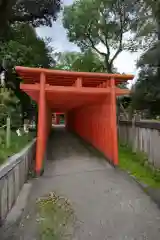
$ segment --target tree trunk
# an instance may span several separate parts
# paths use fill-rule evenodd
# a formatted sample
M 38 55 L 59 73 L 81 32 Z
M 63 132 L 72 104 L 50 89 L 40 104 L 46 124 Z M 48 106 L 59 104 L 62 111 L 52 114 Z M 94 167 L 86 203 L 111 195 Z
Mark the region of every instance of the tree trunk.
M 113 68 L 111 64 L 107 61 L 106 63 L 105 61 L 105 65 L 106 67 L 107 73 L 113 73 Z

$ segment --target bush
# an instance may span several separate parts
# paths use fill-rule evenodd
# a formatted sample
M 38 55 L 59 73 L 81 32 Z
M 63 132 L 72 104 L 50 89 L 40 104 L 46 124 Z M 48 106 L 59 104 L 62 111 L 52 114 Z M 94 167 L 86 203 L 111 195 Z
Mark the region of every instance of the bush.
M 22 149 L 30 142 L 31 142 L 34 137 L 34 133 L 25 134 L 21 136 L 18 136 L 15 131 L 14 133 L 12 130 L 11 135 L 11 143 L 9 148 L 6 147 L 6 142 L 5 137 L 6 139 L 6 135 L 5 131 L 1 131 L 0 134 L 0 140 L 1 138 L 0 147 L 0 164 L 1 164 L 9 157 L 20 151 Z
M 0 146 L 2 147 L 5 143 L 5 136 L 6 134 L 4 129 L 0 129 Z

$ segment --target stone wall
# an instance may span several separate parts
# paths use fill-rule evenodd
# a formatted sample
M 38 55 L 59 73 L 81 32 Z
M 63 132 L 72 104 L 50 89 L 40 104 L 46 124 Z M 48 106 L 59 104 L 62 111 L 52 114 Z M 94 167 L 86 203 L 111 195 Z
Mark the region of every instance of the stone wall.
M 4 164 L 0 166 L 0 225 L 2 225 L 4 221 L 16 200 L 22 188 L 28 177 L 29 168 L 30 168 L 32 164 L 35 157 L 35 150 L 36 140 L 32 140 L 34 141 L 31 143 L 19 153 L 9 158 Z
M 141 120 L 141 121 L 134 122 L 130 121 L 119 121 L 118 132 L 119 130 L 119 138 L 121 142 L 121 143 L 129 145 L 129 146 L 133 148 L 131 149 L 136 152 L 140 151 L 146 153 L 148 157 L 149 162 L 155 166 L 156 168 L 160 168 L 160 122 L 156 121 L 145 120 Z

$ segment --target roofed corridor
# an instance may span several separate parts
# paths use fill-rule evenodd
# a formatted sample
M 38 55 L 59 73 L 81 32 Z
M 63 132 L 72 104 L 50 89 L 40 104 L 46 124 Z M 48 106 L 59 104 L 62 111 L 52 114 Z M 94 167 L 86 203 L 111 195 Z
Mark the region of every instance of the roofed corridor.
M 114 165 L 118 165 L 118 149 L 116 119 L 116 97 L 125 94 L 129 94 L 130 90 L 118 88 L 118 85 L 127 81 L 133 79 L 134 75 L 118 74 L 95 73 L 91 72 L 78 72 L 58 70 L 53 70 L 41 68 L 30 68 L 17 66 L 16 71 L 23 81 L 20 88 L 27 93 L 30 97 L 38 103 L 38 122 L 36 158 L 36 172 L 38 176 L 41 173 L 43 164 L 46 145 L 49 133 L 51 129 L 52 121 L 52 113 L 61 111 L 60 112 L 65 112 L 66 128 L 75 132 L 85 140 L 90 142 L 95 147 L 103 153 Z
M 154 240 L 158 240 L 160 236 L 160 211 L 153 201 L 143 191 L 135 181 L 126 174 L 113 167 L 91 147 L 86 143 L 88 142 L 103 154 L 114 166 L 118 165 L 118 143 L 116 119 L 116 97 L 120 95 L 128 94 L 129 90 L 118 88 L 117 84 L 133 79 L 134 76 L 128 75 L 94 73 L 74 72 L 20 67 L 16 67 L 17 73 L 21 76 L 24 81 L 21 85 L 21 89 L 31 96 L 39 105 L 36 159 L 36 173 L 39 175 L 44 165 L 44 172 L 43 176 L 33 181 L 33 185 L 28 204 L 27 211 L 22 220 L 22 228 L 15 230 L 15 240 L 21 239 L 28 240 L 36 239 L 35 235 L 36 229 L 35 205 L 36 199 L 50 192 L 55 192 L 69 199 L 75 212 L 77 219 L 75 226 L 73 235 L 68 239 L 77 240 Z M 52 116 L 52 112 L 61 112 L 65 113 L 65 118 L 66 128 L 62 127 L 54 127 L 51 136 Z M 84 141 L 81 140 L 74 134 L 78 134 Z M 30 216 L 28 221 L 26 216 Z M 72 134 L 68 131 L 75 132 Z M 49 143 L 47 140 L 49 136 Z M 45 154 L 47 148 L 47 154 Z
M 34 180 L 33 185 L 28 204 L 28 210 L 23 217 L 22 223 L 24 227 L 15 230 L 15 240 L 21 239 L 28 240 L 36 239 L 35 234 L 34 208 L 33 201 L 51 191 L 55 191 L 60 195 L 64 196 L 69 199 L 77 217 L 77 221 L 75 226 L 74 233 L 69 239 L 76 240 L 145 240 L 158 240 L 160 235 L 160 211 L 148 195 L 146 195 L 136 182 L 127 175 L 112 167 L 104 158 L 99 156 L 92 148 L 74 135 L 68 132 L 62 127 L 56 127 L 50 138 L 48 146 L 48 151 L 44 174 L 42 177 Z M 28 221 L 26 216 L 30 216 Z

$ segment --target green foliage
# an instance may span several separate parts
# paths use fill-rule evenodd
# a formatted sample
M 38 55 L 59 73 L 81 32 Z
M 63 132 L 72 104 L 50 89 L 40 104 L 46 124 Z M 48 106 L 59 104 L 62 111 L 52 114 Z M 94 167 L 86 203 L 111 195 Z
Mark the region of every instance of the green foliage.
M 132 94 L 132 105 L 133 109 L 139 110 L 147 112 L 148 117 L 154 118 L 158 115 L 160 114 L 159 106 L 160 102 L 160 84 L 159 80 L 160 74 L 160 67 L 159 69 L 160 63 L 160 42 L 159 44 L 160 38 L 160 12 L 157 10 L 160 9 L 160 1 L 150 1 L 146 0 L 145 2 L 152 19 L 154 19 L 153 23 L 155 27 L 145 32 L 146 36 L 150 39 L 152 44 L 151 45 L 147 45 L 148 49 L 143 53 L 138 62 L 137 66 L 141 69 L 140 72 L 138 79 L 133 89 Z
M 68 200 L 63 197 L 60 197 L 54 193 L 51 192 L 48 196 L 42 197 L 38 199 L 37 203 L 38 217 L 36 220 L 38 224 L 38 234 L 39 238 L 37 239 L 54 240 L 63 240 L 71 239 L 73 234 L 74 217 L 74 213 L 71 205 L 70 204 Z
M 158 0 L 143 0 L 137 5 L 139 5 L 138 10 L 138 18 L 136 24 L 137 22 L 139 32 L 139 36 L 146 36 L 153 37 L 154 40 L 154 37 L 157 33 L 159 20 L 160 18 L 160 1 Z
M 18 136 L 15 132 L 11 132 L 11 144 L 9 148 L 6 148 L 6 134 L 5 130 L 0 129 L 0 164 L 1 164 L 9 157 L 16 153 L 17 153 L 22 149 L 33 139 L 33 135 L 32 133 L 26 134 L 22 136 Z
M 145 154 L 143 153 L 133 153 L 131 149 L 127 146 L 125 146 L 121 145 L 119 148 L 119 153 L 120 167 L 125 170 L 127 171 L 139 181 L 144 184 L 147 184 L 148 186 L 157 187 L 159 188 L 160 186 L 160 170 L 153 168 L 153 166 L 149 165 L 148 160 Z
M 6 134 L 6 133 L 4 129 L 2 128 L 0 128 L 0 146 L 4 146 L 5 144 L 5 142 L 6 138 L 5 140 Z
M 52 50 L 49 46 L 49 39 L 44 40 L 40 38 L 36 35 L 35 29 L 29 25 L 25 23 L 15 24 L 10 27 L 7 38 L 6 37 L 5 43 L 1 42 L 0 47 L 0 59 L 5 59 L 7 63 L 7 76 L 6 82 L 7 88 L 12 89 L 12 94 L 9 96 L 13 99 L 9 102 L 5 103 L 5 106 L 7 106 L 8 110 L 11 109 L 16 111 L 19 115 L 18 119 L 22 120 L 22 116 L 25 117 L 30 118 L 31 115 L 36 114 L 36 105 L 31 100 L 29 96 L 20 90 L 20 85 L 21 79 L 17 77 L 16 73 L 12 70 L 14 66 L 19 65 L 30 67 L 44 67 L 48 68 L 53 66 L 54 62 L 52 56 Z M 17 119 L 15 116 L 15 111 L 14 111 L 14 118 Z M 21 112 L 21 117 L 20 115 Z
M 159 110 L 160 100 L 160 83 L 159 78 L 157 73 L 157 69 L 150 67 L 147 68 L 147 67 L 142 69 L 139 75 L 139 77 L 132 91 L 132 96 L 131 94 L 132 100 L 132 105 L 134 109 L 139 110 L 147 110 L 150 117 L 155 117 L 155 116 L 160 114 L 160 108 Z
M 11 119 L 11 124 L 14 125 L 15 125 L 15 121 L 17 128 L 20 124 L 20 116 L 19 101 L 16 97 L 12 91 L 4 88 L 0 88 L 0 126 L 2 126 L 6 124 L 6 118 L 9 116 Z
M 133 32 L 136 33 L 136 38 L 139 45 L 139 49 L 140 47 L 143 49 L 147 50 L 152 44 L 155 40 L 156 36 L 157 25 L 155 17 L 155 12 L 153 8 L 155 7 L 156 3 L 154 0 L 144 0 L 140 1 L 137 1 L 137 5 L 136 3 L 137 9 L 137 14 L 136 12 L 137 17 L 134 22 L 133 25 Z
M 159 95 L 160 87 L 159 81 L 160 73 L 160 15 L 160 1 L 148 0 L 143 0 L 139 6 L 138 19 L 136 23 L 137 38 L 139 39 L 143 46 L 145 51 L 140 58 L 137 65 L 140 69 L 140 73 L 137 81 L 133 89 L 132 94 L 132 105 L 131 105 L 133 109 L 139 110 L 147 112 L 148 117 L 152 117 L 153 118 L 160 114 L 159 108 L 160 100 L 160 93 Z
M 41 67 L 39 66 L 48 67 L 52 64 L 53 58 L 52 60 L 51 53 L 52 49 L 49 48 L 48 42 L 42 39 L 37 36 L 34 28 L 29 25 L 25 23 L 21 23 L 23 24 L 15 24 L 11 26 L 4 44 L 3 41 L 0 45 L 0 59 L 7 59 L 9 63 L 10 66 L 21 65 L 26 66 Z
M 56 67 L 56 69 L 62 69 L 75 71 L 94 72 L 100 72 L 104 71 L 105 68 L 104 65 L 102 58 L 96 53 L 95 53 L 90 49 L 86 51 L 81 53 L 82 52 L 67 52 L 61 53 L 58 55 L 58 59 Z
M 38 27 L 36 26 L 44 25 L 51 26 L 53 21 L 55 21 L 57 17 L 57 13 L 58 13 L 60 9 L 61 1 L 59 0 L 35 0 L 37 1 L 29 0 L 0 0 L 0 33 L 6 34 L 8 30 L 8 28 L 7 27 L 16 22 L 26 22 L 32 24 L 32 25 Z
M 67 31 L 68 37 L 70 41 L 75 43 L 83 50 L 89 49 L 91 48 L 99 54 L 100 54 L 104 61 L 106 70 L 109 72 L 113 72 L 113 65 L 114 61 L 119 54 L 125 49 L 133 51 L 137 49 L 138 46 L 134 38 L 131 34 L 127 40 L 126 35 L 133 30 L 135 30 L 135 24 L 137 17 L 137 6 L 134 1 L 130 1 L 126 0 L 122 1 L 118 0 L 77 0 L 70 6 L 65 7 L 64 12 L 63 24 Z M 98 46 L 99 42 L 103 44 L 105 50 L 103 52 L 99 50 Z M 111 54 L 112 50 L 114 51 L 114 54 Z

